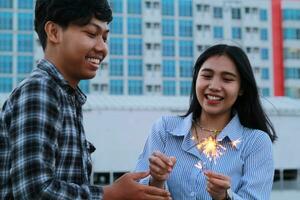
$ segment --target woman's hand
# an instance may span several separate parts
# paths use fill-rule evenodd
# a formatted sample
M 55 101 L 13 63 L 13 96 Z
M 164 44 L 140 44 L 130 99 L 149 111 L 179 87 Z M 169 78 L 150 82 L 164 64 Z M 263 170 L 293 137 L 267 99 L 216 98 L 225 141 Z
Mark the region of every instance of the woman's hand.
M 176 162 L 176 158 L 171 156 L 172 157 L 169 157 L 158 151 L 156 151 L 150 156 L 149 161 L 150 165 L 149 166 L 150 170 L 150 174 L 152 178 L 150 181 L 150 185 L 152 185 L 158 187 L 163 188 L 164 184 L 164 181 L 168 179 L 169 175 L 173 168 Z
M 207 171 L 204 173 L 207 178 L 207 190 L 211 197 L 215 200 L 225 200 L 227 196 L 227 189 L 229 189 L 231 185 L 231 181 L 229 176 L 227 176 L 214 172 L 211 171 Z

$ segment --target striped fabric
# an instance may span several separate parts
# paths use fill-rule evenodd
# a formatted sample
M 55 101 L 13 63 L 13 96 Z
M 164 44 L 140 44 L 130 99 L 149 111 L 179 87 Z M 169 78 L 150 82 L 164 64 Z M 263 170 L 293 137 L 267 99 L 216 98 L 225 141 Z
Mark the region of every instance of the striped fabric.
M 12 199 L 16 199 L 20 200 L 25 199 L 44 199 L 62 199 L 66 200 L 83 199 L 102 199 L 102 188 L 97 186 L 90 185 L 91 162 L 90 155 L 93 146 L 86 139 L 82 124 L 82 112 L 81 107 L 86 102 L 86 97 L 78 88 L 75 90 L 69 86 L 62 76 L 52 64 L 46 60 L 41 60 L 37 67 L 28 79 L 21 83 L 21 85 L 14 90 L 3 106 L 2 112 L 0 116 L 0 200 Z
M 168 188 L 172 195 L 173 200 L 212 200 L 209 194 L 206 190 L 206 181 L 203 172 L 194 166 L 200 161 L 207 169 L 221 173 L 231 177 L 231 187 L 234 194 L 234 200 L 269 200 L 273 181 L 274 169 L 272 148 L 272 144 L 268 135 L 262 131 L 250 129 L 242 126 L 236 114 L 218 136 L 217 139 L 226 149 L 223 155 L 216 160 L 216 165 L 195 147 L 195 141 L 191 139 L 191 135 L 192 115 L 185 118 L 173 116 L 163 117 L 154 124 L 150 135 L 147 140 L 143 151 L 138 160 L 136 171 L 142 171 L 149 170 L 149 163 L 148 159 L 154 150 L 158 150 L 169 156 L 176 156 L 177 162 L 166 183 Z M 236 147 L 231 146 L 231 141 L 242 140 Z M 139 181 L 144 184 L 148 184 L 149 177 Z

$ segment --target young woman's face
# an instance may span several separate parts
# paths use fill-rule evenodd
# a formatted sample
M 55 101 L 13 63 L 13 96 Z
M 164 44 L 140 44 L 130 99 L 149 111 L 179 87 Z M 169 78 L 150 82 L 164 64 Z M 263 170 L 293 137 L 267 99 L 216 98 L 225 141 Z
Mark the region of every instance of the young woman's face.
M 209 58 L 204 62 L 199 71 L 196 83 L 196 92 L 197 98 L 202 108 L 202 113 L 210 115 L 230 115 L 231 109 L 237 98 L 240 93 L 241 95 L 240 87 L 241 83 L 240 76 L 235 65 L 232 60 L 228 57 L 223 55 L 217 55 Z

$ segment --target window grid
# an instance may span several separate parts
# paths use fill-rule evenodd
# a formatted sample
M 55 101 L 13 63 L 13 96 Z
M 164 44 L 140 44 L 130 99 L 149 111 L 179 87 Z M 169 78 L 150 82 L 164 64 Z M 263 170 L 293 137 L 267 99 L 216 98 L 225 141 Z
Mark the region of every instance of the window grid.
M 115 95 L 122 95 L 123 93 L 123 80 L 116 79 L 114 80 L 110 80 L 110 94 Z
M 175 77 L 175 61 L 171 60 L 163 60 L 163 62 L 162 73 L 163 77 Z
M 143 76 L 143 63 L 141 59 L 129 59 L 128 64 L 128 76 Z
M 110 76 L 123 76 L 123 60 L 121 59 L 111 59 L 110 62 L 110 66 L 109 70 Z
M 128 94 L 131 95 L 142 95 L 143 93 L 143 81 L 141 80 L 129 80 L 128 83 Z
M 1 55 L 0 58 L 0 75 L 1 73 L 5 74 L 9 74 L 12 73 L 12 64 L 13 66 L 12 56 Z
M 164 82 L 163 80 L 163 95 L 168 96 L 175 96 L 176 92 L 176 82 L 174 81 L 169 80 L 165 80 Z
M 0 30 L 12 30 L 13 22 L 13 16 L 11 12 L 7 12 L 1 11 L 0 16 Z

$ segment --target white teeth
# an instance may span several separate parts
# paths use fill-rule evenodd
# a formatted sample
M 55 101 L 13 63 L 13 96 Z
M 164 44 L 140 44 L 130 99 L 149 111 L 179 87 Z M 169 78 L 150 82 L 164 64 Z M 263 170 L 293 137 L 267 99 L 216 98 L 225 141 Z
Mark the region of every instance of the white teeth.
M 223 98 L 214 96 L 208 95 L 207 95 L 207 98 L 210 100 L 221 100 Z
M 87 58 L 88 61 L 93 63 L 96 64 L 100 64 L 100 59 L 96 58 Z

